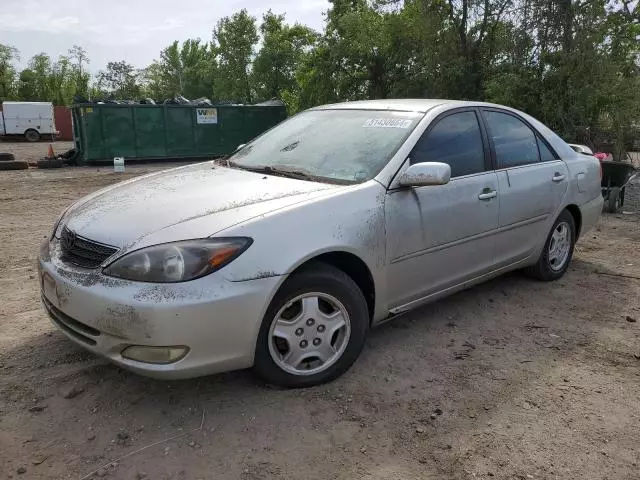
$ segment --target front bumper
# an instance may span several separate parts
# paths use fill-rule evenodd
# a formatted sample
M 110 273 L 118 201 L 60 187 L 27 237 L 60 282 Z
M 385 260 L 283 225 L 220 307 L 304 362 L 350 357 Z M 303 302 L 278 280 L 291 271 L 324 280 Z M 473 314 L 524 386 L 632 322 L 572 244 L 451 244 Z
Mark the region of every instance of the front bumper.
M 60 262 L 57 241 L 43 243 L 40 253 L 39 265 L 43 304 L 54 324 L 69 338 L 83 347 L 125 368 L 147 376 L 169 379 L 188 378 L 231 370 L 250 367 L 253 362 L 255 344 L 263 315 L 281 279 L 274 277 L 231 283 L 219 272 L 188 282 L 176 284 L 154 284 L 128 281 L 105 276 L 98 270 L 82 269 Z M 130 345 L 157 346 L 186 346 L 190 350 L 184 358 L 172 364 L 152 364 L 135 361 L 122 357 L 121 352 Z

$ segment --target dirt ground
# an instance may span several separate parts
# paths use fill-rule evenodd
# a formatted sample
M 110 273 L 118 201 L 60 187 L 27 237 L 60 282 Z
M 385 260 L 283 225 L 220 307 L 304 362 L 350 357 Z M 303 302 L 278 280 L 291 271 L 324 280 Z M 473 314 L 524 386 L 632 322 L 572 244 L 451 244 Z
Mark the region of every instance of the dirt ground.
M 30 143 L 25 141 L 19 142 L 6 142 L 0 141 L 0 152 L 9 152 L 14 154 L 17 160 L 21 160 L 30 162 L 34 162 L 46 156 L 48 152 L 48 146 L 51 144 L 56 155 L 63 153 L 74 147 L 74 143 L 61 141 L 48 142 L 44 141 L 35 143 Z
M 181 382 L 161 382 L 132 375 L 76 347 L 52 326 L 41 308 L 35 259 L 39 244 L 49 233 L 56 216 L 75 199 L 98 188 L 166 165 L 139 165 L 117 175 L 108 168 L 69 168 L 47 171 L 0 172 L 0 474 L 0 478 L 81 479 L 100 477 L 129 480 L 264 479 L 556 479 L 640 479 L 640 215 L 603 215 L 598 228 L 581 239 L 568 275 L 556 283 L 538 283 L 515 272 L 428 306 L 372 331 L 362 356 L 348 373 L 331 384 L 306 390 L 288 391 L 268 388 L 255 381 L 249 372 L 238 372 Z

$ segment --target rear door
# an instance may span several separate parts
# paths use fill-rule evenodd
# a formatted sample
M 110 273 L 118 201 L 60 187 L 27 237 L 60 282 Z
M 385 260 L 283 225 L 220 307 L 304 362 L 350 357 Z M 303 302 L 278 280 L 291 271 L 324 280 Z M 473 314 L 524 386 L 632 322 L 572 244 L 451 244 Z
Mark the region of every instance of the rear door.
M 524 259 L 531 255 L 542 240 L 547 237 L 550 217 L 557 214 L 568 186 L 568 169 L 538 132 L 521 117 L 512 112 L 498 109 L 483 108 L 482 114 L 490 140 L 491 151 L 498 177 L 500 197 L 499 208 L 499 229 L 496 239 L 496 267 L 507 265 Z

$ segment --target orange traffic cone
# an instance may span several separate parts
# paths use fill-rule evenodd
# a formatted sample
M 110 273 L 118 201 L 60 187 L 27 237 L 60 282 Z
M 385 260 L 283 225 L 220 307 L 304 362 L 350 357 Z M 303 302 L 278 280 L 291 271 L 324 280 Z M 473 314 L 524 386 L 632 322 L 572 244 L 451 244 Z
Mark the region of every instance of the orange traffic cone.
M 53 149 L 52 144 L 49 144 L 47 155 L 47 158 L 55 158 L 55 154 Z

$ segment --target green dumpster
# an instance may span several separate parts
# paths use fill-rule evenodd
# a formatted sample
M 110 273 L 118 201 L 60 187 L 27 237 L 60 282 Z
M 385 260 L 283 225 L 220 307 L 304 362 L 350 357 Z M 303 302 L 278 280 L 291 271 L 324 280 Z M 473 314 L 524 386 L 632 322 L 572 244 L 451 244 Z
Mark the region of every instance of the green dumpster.
M 282 105 L 219 105 L 202 107 L 190 105 L 95 104 L 77 104 L 72 107 L 75 146 L 80 163 L 94 163 L 120 157 L 128 159 L 170 159 L 215 157 L 230 154 L 240 145 L 249 141 L 286 118 L 286 108 Z

